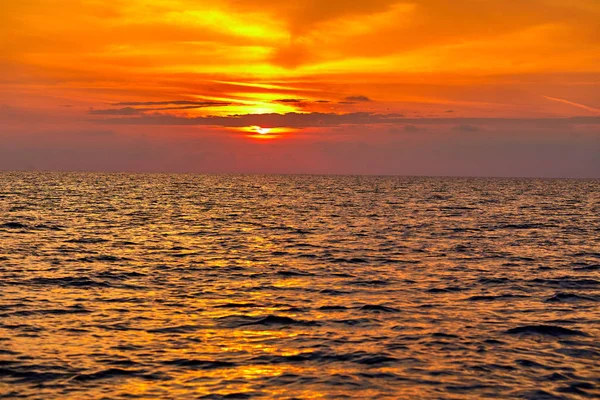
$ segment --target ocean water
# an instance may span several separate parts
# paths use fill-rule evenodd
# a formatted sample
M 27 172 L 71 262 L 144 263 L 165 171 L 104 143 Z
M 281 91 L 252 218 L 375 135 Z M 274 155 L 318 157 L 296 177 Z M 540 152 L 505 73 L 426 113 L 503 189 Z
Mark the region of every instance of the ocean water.
M 36 399 L 244 399 L 248 398 L 465 399 L 578 399 L 600 397 L 600 180 L 475 179 L 314 176 L 86 174 L 54 173 L 0 173 L 0 397 Z

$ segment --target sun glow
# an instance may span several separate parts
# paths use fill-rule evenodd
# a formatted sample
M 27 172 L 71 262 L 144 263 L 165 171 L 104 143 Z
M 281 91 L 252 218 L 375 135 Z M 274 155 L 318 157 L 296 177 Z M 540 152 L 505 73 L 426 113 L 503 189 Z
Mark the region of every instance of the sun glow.
M 271 130 L 270 128 L 265 128 L 258 126 L 253 126 L 252 129 L 255 132 L 259 134 L 264 135 L 268 134 L 272 131 Z
M 283 138 L 297 131 L 298 129 L 291 128 L 285 127 L 263 127 L 256 125 L 252 126 L 248 126 L 237 128 L 233 128 L 232 131 L 243 132 L 245 137 L 252 139 L 263 140 L 278 139 Z

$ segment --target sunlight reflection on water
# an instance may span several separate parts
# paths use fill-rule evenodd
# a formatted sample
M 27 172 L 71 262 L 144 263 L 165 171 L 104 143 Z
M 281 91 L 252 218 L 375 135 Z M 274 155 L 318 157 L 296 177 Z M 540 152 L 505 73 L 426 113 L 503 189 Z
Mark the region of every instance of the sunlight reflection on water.
M 576 398 L 598 395 L 600 272 L 599 181 L 362 177 L 1 173 L 0 188 L 0 396 L 36 398 L 224 398 L 316 398 L 321 397 L 372 398 Z

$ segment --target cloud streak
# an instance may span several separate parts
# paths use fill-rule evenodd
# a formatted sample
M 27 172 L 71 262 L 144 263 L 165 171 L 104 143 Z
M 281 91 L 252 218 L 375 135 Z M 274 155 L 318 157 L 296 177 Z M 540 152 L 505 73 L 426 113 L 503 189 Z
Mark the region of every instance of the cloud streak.
M 458 130 L 472 132 L 479 130 L 478 125 L 511 125 L 528 126 L 585 125 L 600 125 L 600 117 L 539 118 L 408 118 L 400 114 L 380 114 L 363 112 L 345 113 L 347 114 L 325 113 L 248 114 L 224 116 L 184 117 L 171 115 L 159 114 L 144 115 L 133 118 L 115 118 L 100 120 L 100 122 L 111 124 L 138 125 L 187 125 L 233 127 L 241 127 L 252 126 L 302 128 L 319 127 L 331 127 L 349 125 L 371 125 L 392 124 L 415 125 L 453 125 Z
M 169 105 L 179 105 L 183 106 L 186 105 L 195 106 L 195 108 L 204 107 L 210 107 L 227 106 L 231 104 L 230 102 L 201 101 L 190 101 L 175 100 L 171 101 L 159 101 L 137 102 L 122 102 L 114 103 L 115 106 L 146 106 Z
M 592 107 L 582 104 L 566 100 L 566 99 L 557 98 L 546 96 L 541 96 L 544 98 L 549 100 L 566 104 L 582 109 L 595 113 L 600 114 L 600 109 Z
M 345 97 L 345 99 L 344 100 L 348 102 L 371 102 L 372 100 L 366 96 L 360 95 L 356 96 L 351 96 Z
M 166 111 L 185 110 L 202 108 L 202 106 L 190 105 L 191 106 L 169 107 L 147 108 L 138 108 L 128 107 L 112 109 L 93 109 L 89 111 L 89 114 L 94 115 L 111 115 L 115 116 L 138 115 L 146 113 L 144 112 L 162 111 Z

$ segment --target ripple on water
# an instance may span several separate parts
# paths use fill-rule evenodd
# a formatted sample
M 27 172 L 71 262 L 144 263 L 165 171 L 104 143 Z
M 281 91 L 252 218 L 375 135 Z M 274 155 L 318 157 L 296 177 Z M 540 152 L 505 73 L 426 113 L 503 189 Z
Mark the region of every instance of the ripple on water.
M 508 334 L 539 335 L 554 336 L 558 337 L 565 336 L 589 336 L 587 333 L 577 330 L 554 325 L 526 325 L 510 329 L 505 332 Z
M 222 175 L 0 173 L 0 364 L 0 397 L 40 399 L 198 398 L 217 399 L 253 398 L 460 399 L 498 398 L 565 399 L 598 398 L 598 302 L 600 298 L 597 203 L 600 181 L 570 180 Z

